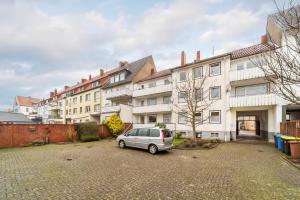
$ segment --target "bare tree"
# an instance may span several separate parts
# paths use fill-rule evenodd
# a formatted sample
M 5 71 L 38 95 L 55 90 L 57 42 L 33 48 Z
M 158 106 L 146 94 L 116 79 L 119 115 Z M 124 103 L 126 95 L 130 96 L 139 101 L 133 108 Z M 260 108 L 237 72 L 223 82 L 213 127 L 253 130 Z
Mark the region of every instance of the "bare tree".
M 176 90 L 178 94 L 178 103 L 174 103 L 174 108 L 175 108 L 174 112 L 180 116 L 184 117 L 187 125 L 192 127 L 193 138 L 195 141 L 196 135 L 196 128 L 200 125 L 206 122 L 209 118 L 208 116 L 204 117 L 203 113 L 212 105 L 214 101 L 209 98 L 210 93 L 208 89 L 203 88 L 210 88 L 205 85 L 207 80 L 207 76 L 203 76 L 202 78 L 195 78 L 190 74 L 186 74 L 186 81 L 177 83 L 176 86 Z
M 290 103 L 300 105 L 300 5 L 298 0 L 288 0 L 280 4 L 274 0 L 278 12 L 270 16 L 269 19 L 278 27 L 280 27 L 280 39 L 276 38 L 276 33 L 267 31 L 268 42 L 271 47 L 269 51 L 259 56 L 253 61 L 264 73 L 267 80 L 272 83 L 271 91 Z M 271 31 L 275 31 L 272 28 Z

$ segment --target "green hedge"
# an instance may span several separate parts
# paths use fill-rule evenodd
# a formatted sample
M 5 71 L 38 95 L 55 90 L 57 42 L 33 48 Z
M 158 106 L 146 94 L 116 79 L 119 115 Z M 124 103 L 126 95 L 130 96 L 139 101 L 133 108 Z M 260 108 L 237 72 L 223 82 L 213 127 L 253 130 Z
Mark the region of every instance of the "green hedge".
M 80 141 L 85 142 L 99 140 L 98 130 L 98 126 L 96 122 L 87 122 L 85 123 L 81 123 L 77 125 L 77 131 L 79 138 Z

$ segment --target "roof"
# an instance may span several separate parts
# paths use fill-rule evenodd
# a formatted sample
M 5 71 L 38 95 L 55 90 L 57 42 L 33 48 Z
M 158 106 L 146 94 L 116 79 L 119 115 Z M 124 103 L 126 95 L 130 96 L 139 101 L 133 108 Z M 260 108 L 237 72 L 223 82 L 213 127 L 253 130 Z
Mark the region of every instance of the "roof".
M 105 88 L 104 89 L 131 82 L 132 81 L 134 77 L 145 64 L 149 62 L 154 64 L 154 62 L 151 54 L 150 56 L 148 56 L 130 63 L 122 67 L 118 67 L 113 69 L 106 73 L 109 75 L 111 75 L 125 70 L 126 72 L 127 70 L 128 74 L 125 78 L 124 80 L 118 82 L 112 83 L 108 82 L 101 88 Z
M 17 102 L 19 106 L 23 106 L 32 107 L 34 103 L 35 104 L 36 104 L 40 102 L 41 100 L 37 98 L 33 98 L 29 96 L 29 97 L 20 96 L 16 96 L 16 102 Z
M 231 54 L 229 53 L 223 53 L 225 54 L 221 54 L 214 56 L 203 59 L 202 59 L 199 61 L 188 63 L 182 66 L 178 66 L 171 69 L 172 70 L 174 70 L 190 66 L 191 65 L 202 63 L 212 60 L 228 56 Z
M 149 77 L 146 77 L 138 81 L 139 82 L 141 82 L 154 79 L 166 76 L 171 75 L 171 69 L 168 69 L 160 71 L 148 76 Z
M 19 113 L 13 113 L 0 111 L 0 122 L 23 122 L 28 123 L 33 122 L 23 114 Z
M 270 50 L 275 49 L 275 47 L 270 45 L 271 44 L 264 44 L 260 43 L 262 44 L 258 44 L 248 47 L 236 50 L 231 52 L 231 58 L 232 60 L 236 59 L 253 55 L 269 51 Z

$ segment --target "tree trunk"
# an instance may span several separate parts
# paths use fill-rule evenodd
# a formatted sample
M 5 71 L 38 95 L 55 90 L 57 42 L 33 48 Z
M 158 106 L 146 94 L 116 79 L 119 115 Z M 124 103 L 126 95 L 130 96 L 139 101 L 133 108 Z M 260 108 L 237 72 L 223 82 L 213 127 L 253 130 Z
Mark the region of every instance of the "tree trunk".
M 194 115 L 192 121 L 192 126 L 193 138 L 192 138 L 194 142 L 196 139 L 196 128 L 195 119 Z

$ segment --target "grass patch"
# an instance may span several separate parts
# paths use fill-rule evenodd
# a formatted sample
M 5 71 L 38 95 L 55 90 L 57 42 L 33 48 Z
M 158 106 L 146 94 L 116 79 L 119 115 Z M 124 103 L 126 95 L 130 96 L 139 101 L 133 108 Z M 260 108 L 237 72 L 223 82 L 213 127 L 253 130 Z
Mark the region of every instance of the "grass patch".
M 174 138 L 173 143 L 173 145 L 178 145 L 187 141 L 188 141 L 188 139 L 178 138 Z

